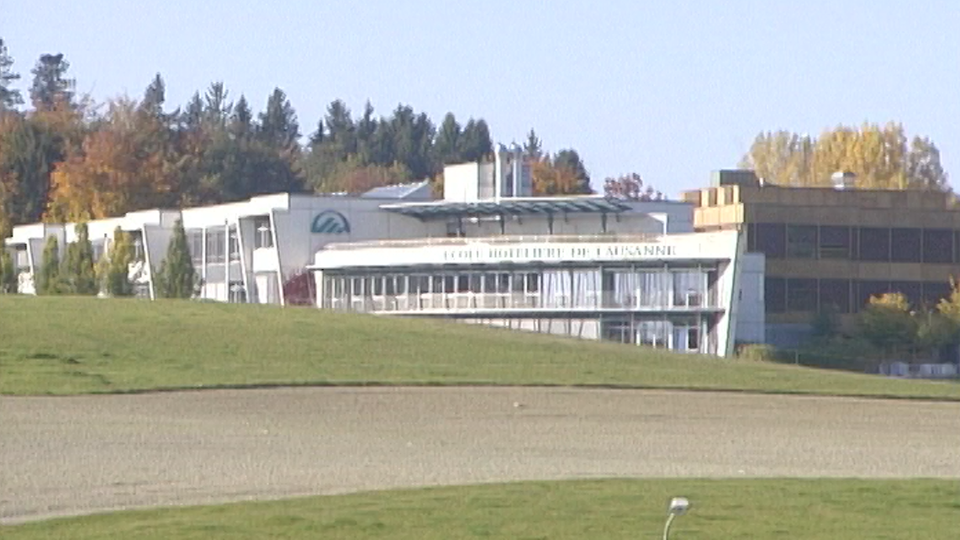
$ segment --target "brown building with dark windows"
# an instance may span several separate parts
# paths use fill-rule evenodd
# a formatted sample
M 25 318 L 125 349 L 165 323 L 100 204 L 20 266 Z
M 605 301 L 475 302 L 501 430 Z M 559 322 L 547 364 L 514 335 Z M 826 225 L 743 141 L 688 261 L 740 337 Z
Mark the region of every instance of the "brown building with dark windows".
M 795 346 L 808 329 L 815 312 L 830 309 L 849 316 L 858 312 L 871 296 L 889 292 L 903 292 L 913 304 L 935 303 L 950 292 L 950 276 L 960 274 L 960 205 L 954 195 L 936 192 L 783 187 L 762 184 L 751 170 L 715 171 L 712 187 L 682 193 L 682 199 L 695 205 L 694 228 L 700 232 L 740 227 L 747 232 L 748 251 L 766 254 L 764 296 L 768 342 L 781 346 Z

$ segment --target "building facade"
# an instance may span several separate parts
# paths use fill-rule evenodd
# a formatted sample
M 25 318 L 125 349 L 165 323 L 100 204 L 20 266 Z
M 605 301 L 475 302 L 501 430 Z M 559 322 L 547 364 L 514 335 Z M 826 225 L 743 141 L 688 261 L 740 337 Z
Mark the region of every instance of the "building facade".
M 177 220 L 182 222 L 200 283 L 196 298 L 227 302 L 298 305 L 387 316 L 440 317 L 466 322 L 719 355 L 732 355 L 736 341 L 764 341 L 763 255 L 747 253 L 746 238 L 738 228 L 701 234 L 694 231 L 694 204 L 677 201 L 629 201 L 598 196 L 532 197 L 530 172 L 518 151 L 501 148 L 492 162 L 451 165 L 445 172 L 444 198 L 434 201 L 428 182 L 374 189 L 360 196 L 274 194 L 228 204 L 186 209 L 154 209 L 86 223 L 97 259 L 107 252 L 116 227 L 132 235 L 136 258 L 129 275 L 141 297 L 156 298 L 155 274 L 166 254 Z M 57 237 L 62 253 L 76 238 L 76 223 L 18 225 L 4 244 L 17 262 L 21 294 L 35 293 L 33 278 L 40 270 L 47 237 Z
M 803 188 L 763 185 L 751 171 L 720 171 L 715 174 L 713 186 L 684 193 L 682 199 L 694 205 L 694 229 L 703 232 L 740 229 L 746 232 L 748 252 L 761 253 L 765 256 L 764 297 L 767 341 L 782 347 L 794 347 L 808 334 L 814 313 L 831 310 L 847 321 L 867 304 L 870 297 L 888 292 L 901 292 L 915 305 L 933 305 L 950 293 L 950 278 L 960 272 L 960 214 L 954 194 L 934 192 L 824 188 Z

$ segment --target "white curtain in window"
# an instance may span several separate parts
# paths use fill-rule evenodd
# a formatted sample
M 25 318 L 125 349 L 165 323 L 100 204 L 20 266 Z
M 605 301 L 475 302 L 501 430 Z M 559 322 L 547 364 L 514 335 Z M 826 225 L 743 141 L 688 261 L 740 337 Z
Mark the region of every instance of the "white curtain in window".
M 572 272 L 571 308 L 594 308 L 598 307 L 598 297 L 601 290 L 601 275 L 599 270 L 578 270 Z
M 561 308 L 569 306 L 572 293 L 572 281 L 570 272 L 563 270 L 547 270 L 543 272 L 541 287 L 541 305 L 548 308 Z

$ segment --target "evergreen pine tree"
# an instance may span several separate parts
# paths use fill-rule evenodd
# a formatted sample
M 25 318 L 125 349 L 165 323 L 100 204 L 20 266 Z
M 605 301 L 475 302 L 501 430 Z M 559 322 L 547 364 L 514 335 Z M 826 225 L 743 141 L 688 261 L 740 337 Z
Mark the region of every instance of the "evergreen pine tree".
M 39 277 L 37 281 L 37 293 L 40 295 L 49 295 L 60 294 L 62 291 L 60 272 L 60 264 L 59 243 L 56 236 L 49 236 L 44 247 L 42 264 Z
M 157 273 L 155 283 L 157 290 L 157 296 L 163 298 L 171 298 L 188 299 L 193 297 L 197 283 L 197 275 L 193 265 L 182 221 L 178 219 L 175 225 L 174 232 L 167 250 L 167 256 L 161 263 L 160 269 Z
M 84 222 L 76 227 L 77 241 L 69 244 L 61 273 L 61 278 L 66 292 L 81 295 L 94 295 L 98 294 L 98 289 L 94 265 L 92 244 L 89 238 L 88 227 Z
M 10 294 L 18 292 L 18 283 L 17 274 L 14 262 L 8 250 L 0 247 L 0 294 Z
M 114 230 L 114 238 L 108 253 L 101 261 L 100 272 L 106 293 L 113 297 L 128 297 L 134 295 L 133 285 L 129 278 L 129 266 L 133 261 L 133 246 L 129 235 L 118 227 Z

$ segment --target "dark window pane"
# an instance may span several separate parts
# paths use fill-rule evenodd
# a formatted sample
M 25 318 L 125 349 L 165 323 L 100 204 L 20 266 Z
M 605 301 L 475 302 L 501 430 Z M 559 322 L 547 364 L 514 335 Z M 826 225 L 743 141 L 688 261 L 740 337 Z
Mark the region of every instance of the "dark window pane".
M 923 262 L 936 263 L 953 263 L 953 231 L 949 229 L 927 229 L 923 231 Z
M 786 228 L 785 224 L 778 224 L 758 223 L 756 226 L 756 250 L 763 253 L 770 258 L 783 258 L 786 252 L 785 248 Z
M 850 310 L 850 280 L 825 279 L 821 279 L 819 286 L 820 310 L 831 310 L 836 313 L 848 313 Z
M 949 296 L 951 292 L 951 290 L 949 282 L 922 282 L 922 289 L 923 299 L 927 306 L 931 308 L 935 307 L 938 304 L 940 300 Z
M 851 249 L 850 228 L 839 226 L 824 226 L 820 228 L 820 236 L 819 240 L 820 250 L 820 258 L 825 259 L 847 259 L 851 258 Z
M 756 231 L 756 224 L 752 223 L 747 224 L 747 252 L 757 252 Z
M 860 253 L 860 260 L 886 262 L 890 260 L 890 229 L 886 228 L 860 228 L 860 235 L 859 243 Z
M 810 225 L 788 225 L 786 229 L 787 243 L 787 252 L 786 254 L 788 258 L 816 258 L 817 248 L 817 227 Z
M 765 309 L 767 313 L 783 313 L 786 309 L 786 287 L 784 278 L 775 278 L 767 277 L 765 280 Z
M 891 260 L 894 262 L 910 262 L 915 263 L 921 261 L 921 238 L 920 229 L 910 228 L 893 228 L 891 234 Z
M 813 312 L 817 310 L 817 280 L 813 279 L 787 279 L 787 311 L 806 311 Z

